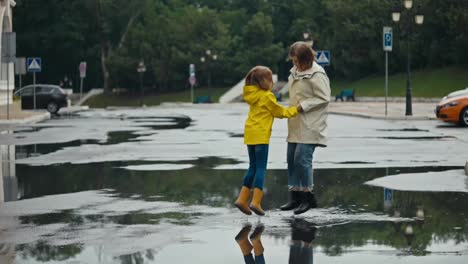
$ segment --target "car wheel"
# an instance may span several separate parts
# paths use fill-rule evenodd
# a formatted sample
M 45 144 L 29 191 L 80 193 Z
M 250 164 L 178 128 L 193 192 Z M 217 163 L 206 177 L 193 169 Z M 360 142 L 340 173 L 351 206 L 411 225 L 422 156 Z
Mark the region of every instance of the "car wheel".
M 460 114 L 460 125 L 463 126 L 468 127 L 468 107 L 467 107 L 463 109 Z
M 58 110 L 58 105 L 54 102 L 49 102 L 47 106 L 47 111 L 50 113 L 54 113 L 54 114 L 58 112 L 59 108 Z

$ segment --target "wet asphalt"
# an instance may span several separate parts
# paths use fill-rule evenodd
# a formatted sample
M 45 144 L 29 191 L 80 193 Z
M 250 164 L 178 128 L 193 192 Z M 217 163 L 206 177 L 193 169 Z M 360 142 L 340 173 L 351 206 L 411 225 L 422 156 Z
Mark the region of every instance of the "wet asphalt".
M 330 143 L 328 148 L 320 150 L 315 157 L 314 179 L 319 208 L 297 217 L 277 209 L 287 198 L 287 181 L 284 140 L 287 130 L 284 120 L 275 122 L 263 206 L 268 211 L 265 217 L 243 216 L 232 205 L 239 190 L 247 159 L 245 148 L 242 144 L 242 125 L 247 109 L 239 104 L 227 109 L 216 106 L 196 107 L 179 105 L 139 110 L 90 111 L 8 131 L 0 135 L 0 152 L 2 157 L 0 198 L 0 263 L 245 263 L 241 245 L 262 243 L 265 263 L 441 263 L 465 263 L 468 255 L 468 180 L 458 177 L 457 189 L 443 182 L 431 185 L 423 179 L 454 179 L 451 173 L 461 170 L 468 155 L 468 130 L 433 121 L 390 121 L 330 116 Z M 256 239 L 239 239 L 241 231 L 250 235 L 256 231 Z

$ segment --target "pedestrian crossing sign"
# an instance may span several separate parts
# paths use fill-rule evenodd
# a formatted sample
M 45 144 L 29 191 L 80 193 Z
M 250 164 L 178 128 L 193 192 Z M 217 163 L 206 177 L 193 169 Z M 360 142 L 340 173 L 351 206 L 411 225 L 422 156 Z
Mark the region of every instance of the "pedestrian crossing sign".
M 330 51 L 326 50 L 321 50 L 317 51 L 316 61 L 319 65 L 326 66 L 330 65 Z
M 27 71 L 30 72 L 41 72 L 42 66 L 41 68 L 42 63 L 41 58 L 37 58 L 38 57 L 34 58 L 27 58 Z

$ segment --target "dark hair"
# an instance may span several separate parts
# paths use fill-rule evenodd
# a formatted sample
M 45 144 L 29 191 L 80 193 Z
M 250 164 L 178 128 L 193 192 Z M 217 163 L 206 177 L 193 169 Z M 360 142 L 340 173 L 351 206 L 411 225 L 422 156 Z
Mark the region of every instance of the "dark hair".
M 301 71 L 307 70 L 308 69 L 312 67 L 314 60 L 315 62 L 316 53 L 306 42 L 298 41 L 291 45 L 288 56 L 291 60 L 294 56 L 297 59 L 298 63 L 297 67 Z
M 245 78 L 245 84 L 246 86 L 250 85 L 254 85 L 264 90 L 269 90 L 271 89 L 271 85 L 273 82 L 272 76 L 272 72 L 268 67 L 262 66 L 254 66 L 248 73 Z

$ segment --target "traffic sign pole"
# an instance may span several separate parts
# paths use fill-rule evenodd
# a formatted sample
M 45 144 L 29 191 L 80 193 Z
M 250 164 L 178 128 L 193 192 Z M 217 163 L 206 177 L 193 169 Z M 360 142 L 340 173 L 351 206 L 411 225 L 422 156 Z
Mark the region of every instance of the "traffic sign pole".
M 83 86 L 84 78 L 86 77 L 86 73 L 87 63 L 85 62 L 81 62 L 79 66 L 80 78 L 80 100 L 82 99 L 83 93 Z
M 9 120 L 10 113 L 9 106 L 10 103 L 9 102 L 10 95 L 9 86 L 10 82 L 9 81 L 10 74 L 9 73 L 10 63 L 7 63 L 7 120 Z
M 194 86 L 196 81 L 195 72 L 195 66 L 194 64 L 190 64 L 189 67 L 189 76 L 190 74 L 189 80 L 191 88 L 191 102 L 194 103 Z
M 388 115 L 388 52 L 391 52 L 392 50 L 393 39 L 392 34 L 392 28 L 390 27 L 384 27 L 383 30 L 383 49 L 385 53 L 385 114 L 386 118 Z
M 388 114 L 388 51 L 385 51 L 385 115 L 387 118 Z
M 83 91 L 83 79 L 85 78 L 80 78 L 80 101 L 82 99 Z
M 194 85 L 191 85 L 191 101 L 193 104 L 194 100 Z
M 35 111 L 36 109 L 36 74 L 37 73 L 33 72 L 33 107 Z
M 36 72 L 41 72 L 42 68 L 42 62 L 41 58 L 36 58 L 38 57 L 34 58 L 27 58 L 27 71 L 33 73 L 33 107 L 35 111 L 36 109 Z

